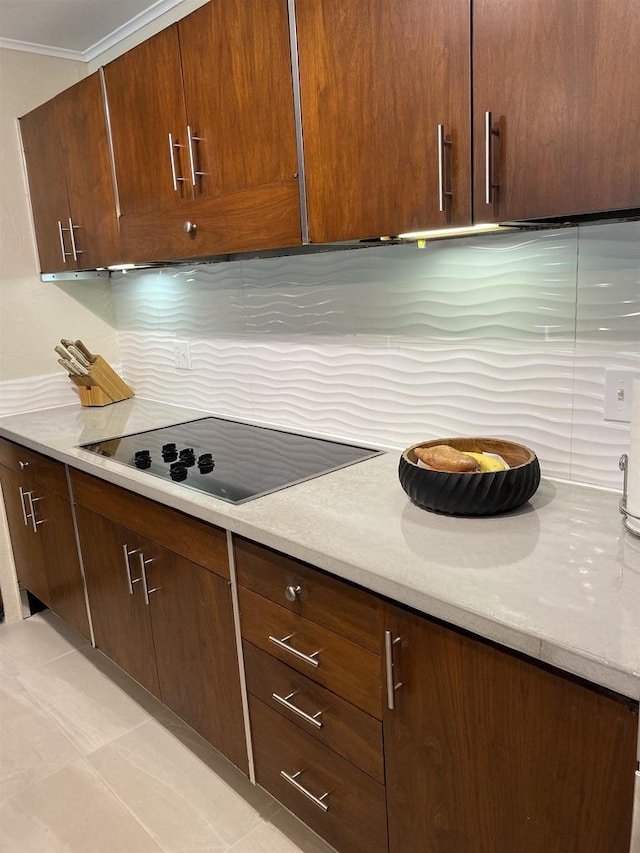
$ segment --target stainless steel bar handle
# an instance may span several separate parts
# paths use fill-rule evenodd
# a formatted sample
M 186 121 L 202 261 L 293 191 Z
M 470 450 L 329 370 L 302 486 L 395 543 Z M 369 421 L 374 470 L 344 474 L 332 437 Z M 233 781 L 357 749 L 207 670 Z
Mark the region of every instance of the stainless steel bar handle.
M 34 503 L 35 503 L 43 499 L 38 497 L 34 498 L 32 492 L 27 492 L 26 495 L 29 501 L 31 511 L 30 515 L 32 524 L 33 531 L 36 533 L 38 532 L 37 528 L 40 524 L 44 523 L 44 520 L 37 520 L 36 517 Z
M 61 251 L 63 263 L 67 264 L 67 256 L 71 255 L 71 253 L 66 251 L 64 243 L 63 231 L 68 229 L 63 229 L 62 224 L 60 220 L 58 220 L 58 227 L 60 243 L 61 247 Z
M 150 602 L 149 596 L 154 592 L 159 590 L 160 587 L 149 588 L 146 573 L 146 566 L 154 562 L 154 558 L 145 559 L 143 552 L 140 552 L 139 557 L 145 604 L 148 606 Z
M 327 812 L 329 808 L 328 804 L 323 801 L 330 794 L 329 790 L 319 797 L 314 795 L 297 781 L 297 777 L 299 777 L 303 771 L 298 771 L 291 775 L 282 770 L 281 769 L 280 775 L 296 789 L 323 811 Z
M 439 209 L 440 213 L 445 211 L 444 167 L 444 125 L 438 123 L 437 128 L 437 145 L 438 167 L 438 189 Z
M 22 511 L 24 524 L 27 527 L 30 516 L 26 511 L 25 500 L 30 493 L 23 490 L 22 486 L 19 486 L 19 491 Z
M 400 637 L 394 639 L 391 631 L 385 629 L 385 666 L 387 694 L 387 707 L 391 710 L 395 710 L 395 691 L 402 686 L 402 682 L 396 682 L 394 676 L 393 646 L 402 641 Z
M 188 149 L 189 151 L 190 168 L 192 184 L 195 188 L 196 182 L 196 176 L 203 176 L 207 173 L 195 169 L 195 159 L 193 142 L 202 141 L 202 137 L 193 135 L 190 126 L 187 126 Z
M 69 236 L 71 239 L 71 252 L 74 261 L 78 261 L 78 255 L 82 255 L 82 250 L 76 246 L 76 236 L 73 232 L 75 228 L 82 228 L 82 225 L 74 225 L 70 216 L 69 219 Z
M 319 667 L 320 662 L 316 659 L 320 652 L 320 650 L 314 652 L 310 655 L 307 655 L 289 644 L 288 642 L 294 635 L 290 634 L 281 639 L 275 637 L 271 635 L 268 636 L 269 641 L 275 645 L 307 663 L 315 667 Z
M 122 547 L 127 579 L 129 590 L 132 596 L 134 593 L 133 584 L 140 581 L 142 578 L 138 578 L 132 581 L 130 564 L 129 557 L 139 553 L 140 549 L 129 550 L 128 545 L 123 543 Z
M 173 188 L 177 193 L 178 189 L 178 181 L 185 181 L 185 178 L 177 175 L 176 169 L 174 149 L 184 147 L 180 144 L 174 143 L 173 138 L 171 133 L 168 134 L 169 144 L 170 158 L 172 177 Z
M 312 715 L 305 712 L 290 701 L 292 697 L 296 696 L 296 691 L 295 691 L 283 697 L 276 693 L 272 693 L 272 698 L 279 703 L 303 719 L 310 724 L 317 728 L 322 728 L 322 721 L 319 719 L 324 711 L 321 710 Z
M 484 131 L 485 141 L 485 203 L 488 205 L 492 204 L 491 193 L 493 185 L 492 166 L 492 116 L 490 111 L 485 111 Z

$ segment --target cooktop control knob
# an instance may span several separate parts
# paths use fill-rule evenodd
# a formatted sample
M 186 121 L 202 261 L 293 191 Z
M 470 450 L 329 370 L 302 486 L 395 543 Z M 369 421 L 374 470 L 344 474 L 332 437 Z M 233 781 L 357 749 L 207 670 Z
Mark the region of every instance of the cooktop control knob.
M 196 461 L 194 452 L 193 448 L 187 448 L 179 451 L 179 458 L 183 465 L 190 467 L 194 465 Z
M 170 476 L 172 480 L 177 481 L 182 481 L 186 479 L 188 474 L 187 467 L 183 464 L 179 462 L 176 462 L 170 465 Z
M 165 453 L 176 451 L 176 444 L 174 443 L 167 443 L 162 446 L 162 452 Z
M 141 450 L 134 453 L 134 463 L 137 468 L 142 469 L 148 469 L 151 465 L 151 461 L 150 452 L 147 450 Z
M 199 456 L 198 461 L 198 468 L 201 474 L 205 474 L 211 472 L 215 466 L 215 462 L 213 461 L 211 453 L 204 453 Z

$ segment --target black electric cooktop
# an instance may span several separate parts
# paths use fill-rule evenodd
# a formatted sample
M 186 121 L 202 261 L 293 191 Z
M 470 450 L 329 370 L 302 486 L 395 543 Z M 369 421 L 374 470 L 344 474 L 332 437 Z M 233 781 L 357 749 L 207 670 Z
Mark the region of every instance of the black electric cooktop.
M 162 428 L 81 445 L 84 449 L 153 475 L 211 495 L 234 504 L 239 504 L 315 477 L 381 454 L 382 451 L 214 417 L 208 417 Z

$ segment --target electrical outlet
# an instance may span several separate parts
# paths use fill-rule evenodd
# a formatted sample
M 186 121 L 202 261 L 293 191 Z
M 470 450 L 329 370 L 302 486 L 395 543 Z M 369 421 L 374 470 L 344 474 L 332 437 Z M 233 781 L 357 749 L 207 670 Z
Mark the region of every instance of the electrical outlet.
M 637 371 L 613 368 L 607 368 L 605 374 L 604 419 L 614 421 L 629 423 L 631 418 L 632 398 L 632 379 L 638 376 Z
M 183 340 L 176 340 L 174 343 L 174 363 L 177 369 L 181 369 L 190 370 L 192 366 L 191 361 L 190 345 L 189 341 Z

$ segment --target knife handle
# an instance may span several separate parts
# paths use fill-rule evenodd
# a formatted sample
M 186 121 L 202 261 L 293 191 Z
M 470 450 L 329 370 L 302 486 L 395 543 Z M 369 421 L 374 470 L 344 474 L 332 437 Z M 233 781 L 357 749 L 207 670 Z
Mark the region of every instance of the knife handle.
M 58 363 L 71 375 L 76 375 L 74 369 L 70 363 L 67 359 L 59 358 Z
M 81 340 L 75 340 L 75 347 L 80 351 L 90 364 L 94 364 L 97 359 L 97 356 L 92 354 L 84 344 Z
M 70 355 L 76 360 L 84 367 L 89 367 L 90 363 L 83 353 L 73 343 L 67 344 L 67 349 Z
M 64 359 L 69 360 L 71 357 L 71 355 L 64 345 L 60 344 L 54 347 L 54 351 L 60 356 Z

